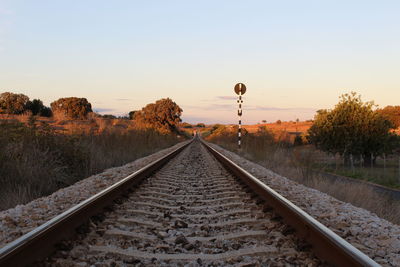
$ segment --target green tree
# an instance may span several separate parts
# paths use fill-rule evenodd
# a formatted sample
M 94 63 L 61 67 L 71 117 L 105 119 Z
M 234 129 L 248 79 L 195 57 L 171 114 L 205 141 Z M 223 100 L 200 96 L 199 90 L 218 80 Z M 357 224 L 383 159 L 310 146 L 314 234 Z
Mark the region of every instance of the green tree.
M 196 127 L 201 128 L 205 128 L 205 124 L 203 123 L 198 123 L 196 126 Z
M 72 119 L 84 119 L 86 118 L 88 113 L 93 111 L 90 103 L 88 102 L 86 98 L 69 97 L 67 98 L 61 98 L 51 103 L 51 109 L 54 114 L 58 116 L 62 115 L 60 116 L 66 117 Z
M 28 101 L 26 105 L 26 109 L 31 111 L 32 113 L 32 115 L 37 115 L 46 117 L 50 117 L 52 114 L 51 109 L 48 107 L 44 106 L 43 102 L 39 99 L 35 99 L 31 101 Z
M 23 94 L 17 94 L 9 92 L 5 92 L 5 93 L 0 94 L 0 113 L 13 114 L 21 114 L 26 111 L 26 108 L 29 101 L 29 97 Z
M 345 94 L 341 96 L 338 104 L 331 110 L 319 110 L 316 115 L 313 124 L 308 131 L 308 139 L 310 143 L 314 144 L 317 148 L 332 154 L 338 153 L 344 158 L 345 164 L 349 164 L 350 155 L 357 159 L 364 158 L 364 162 L 367 166 L 371 164 L 371 158 L 375 159 L 376 157 L 385 153 L 390 153 L 393 149 L 393 141 L 394 135 L 391 131 L 394 127 L 393 123 L 377 112 L 373 110 L 374 102 L 362 102 L 361 97 L 352 92 L 351 94 Z
M 151 127 L 165 133 L 172 132 L 178 132 L 178 127 L 181 120 L 180 116 L 181 116 L 183 110 L 174 102 L 169 98 L 158 100 L 154 103 L 149 104 L 140 110 L 134 113 L 134 122 L 139 126 Z
M 132 120 L 133 120 L 134 116 L 134 114 L 138 111 L 130 111 L 128 114 L 129 119 Z

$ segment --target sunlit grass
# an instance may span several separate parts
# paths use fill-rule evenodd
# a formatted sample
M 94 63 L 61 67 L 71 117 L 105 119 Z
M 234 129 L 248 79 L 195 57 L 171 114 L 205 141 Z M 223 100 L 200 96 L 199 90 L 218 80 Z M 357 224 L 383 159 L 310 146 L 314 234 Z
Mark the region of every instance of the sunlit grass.
M 67 135 L 56 133 L 47 127 L 28 127 L 21 123 L 16 122 L 12 123 L 0 122 L 0 210 L 12 207 L 52 193 L 60 188 L 70 185 L 84 178 L 108 168 L 122 165 L 170 146 L 182 140 L 178 138 L 176 134 L 161 134 L 153 129 L 141 130 L 117 131 L 105 131 L 98 135 L 82 134 Z

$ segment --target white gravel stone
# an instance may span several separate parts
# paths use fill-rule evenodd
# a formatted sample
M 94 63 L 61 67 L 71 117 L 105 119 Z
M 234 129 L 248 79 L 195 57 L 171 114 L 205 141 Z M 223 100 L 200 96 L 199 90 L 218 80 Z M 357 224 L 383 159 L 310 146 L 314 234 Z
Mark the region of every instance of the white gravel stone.
M 214 144 L 209 144 L 240 166 L 247 170 L 256 177 L 285 197 L 346 240 L 383 266 L 400 266 L 400 226 L 378 217 L 377 215 L 366 210 L 338 200 L 322 192 L 305 186 L 287 178 L 279 175 L 230 151 L 224 149 Z
M 108 169 L 101 173 L 93 175 L 70 186 L 61 189 L 48 196 L 36 199 L 24 205 L 19 205 L 13 208 L 0 212 L 0 248 L 47 221 L 76 204 L 86 199 L 139 169 L 167 154 L 184 143 L 179 143 L 169 148 L 161 150 L 151 155 L 141 158 L 122 166 Z

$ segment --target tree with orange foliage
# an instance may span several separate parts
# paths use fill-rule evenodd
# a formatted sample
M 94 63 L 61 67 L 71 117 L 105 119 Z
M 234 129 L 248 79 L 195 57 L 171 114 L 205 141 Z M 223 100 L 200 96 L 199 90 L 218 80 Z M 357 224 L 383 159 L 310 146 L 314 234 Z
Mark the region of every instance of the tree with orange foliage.
M 139 111 L 134 112 L 133 117 L 134 123 L 139 127 L 149 127 L 154 128 L 160 131 L 165 133 L 174 132 L 178 132 L 178 126 L 181 121 L 180 117 L 183 110 L 173 101 L 169 98 L 157 100 L 155 103 L 152 103 L 147 105 Z
M 0 113 L 13 114 L 21 114 L 25 112 L 29 101 L 29 97 L 23 94 L 17 94 L 9 92 L 5 92 L 0 94 Z
M 376 110 L 383 115 L 388 119 L 393 122 L 396 127 L 396 128 L 400 127 L 400 106 L 386 106 L 386 107 L 382 109 L 380 109 Z
M 93 111 L 90 103 L 88 102 L 86 98 L 68 97 L 66 98 L 61 98 L 51 103 L 51 108 L 54 115 L 59 116 L 64 116 L 70 119 L 84 119 L 86 118 L 88 113 Z

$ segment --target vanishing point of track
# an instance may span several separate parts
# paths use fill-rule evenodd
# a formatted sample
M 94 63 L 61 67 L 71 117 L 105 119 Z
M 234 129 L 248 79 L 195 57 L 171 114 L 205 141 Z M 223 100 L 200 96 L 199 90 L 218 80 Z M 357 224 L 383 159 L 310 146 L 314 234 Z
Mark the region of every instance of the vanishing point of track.
M 378 266 L 373 261 L 339 237 L 334 234 L 295 206 L 208 146 L 196 138 L 186 147 L 172 153 L 148 170 L 140 171 L 126 178 L 129 188 L 122 182 L 90 200 L 51 222 L 26 237 L 22 237 L 0 251 L 0 265 L 11 263 L 28 264 L 34 262 L 40 266 L 117 266 L 210 266 L 319 266 L 324 265 L 357 266 Z M 31 252 L 39 245 L 45 245 L 43 254 Z

